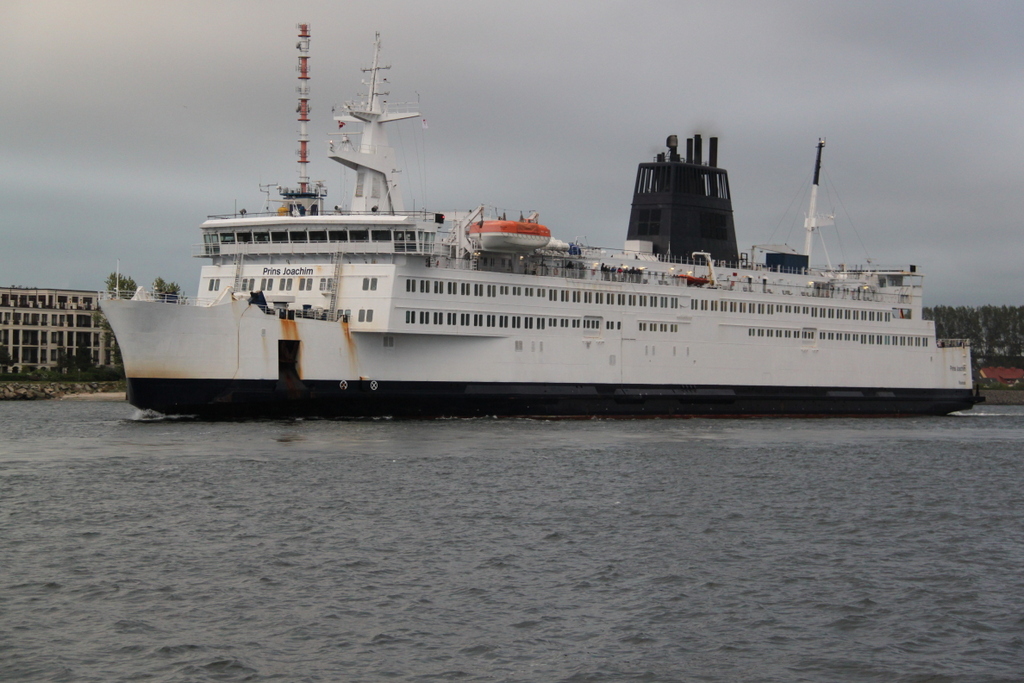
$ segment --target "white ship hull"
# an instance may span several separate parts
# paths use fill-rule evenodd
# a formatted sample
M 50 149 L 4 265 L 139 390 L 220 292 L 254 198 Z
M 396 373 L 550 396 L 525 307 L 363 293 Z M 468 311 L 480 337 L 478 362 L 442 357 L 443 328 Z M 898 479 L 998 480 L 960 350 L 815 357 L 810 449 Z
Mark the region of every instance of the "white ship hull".
M 969 350 L 964 346 L 937 347 L 931 322 L 883 318 L 884 305 L 874 305 L 879 322 L 811 318 L 802 311 L 809 298 L 687 287 L 667 279 L 664 284 L 595 281 L 429 268 L 406 264 L 347 266 L 347 281 L 376 277 L 378 290 L 354 295 L 344 308 L 375 310 L 373 322 L 316 319 L 262 308 L 241 298 L 199 307 L 144 301 L 108 301 L 103 305 L 121 346 L 133 405 L 162 412 L 223 416 L 271 415 L 416 416 L 529 415 L 534 416 L 655 416 L 781 414 L 939 414 L 971 407 Z M 595 301 L 598 291 L 606 297 L 656 297 L 677 303 L 664 308 L 572 303 L 572 298 Z M 434 295 L 435 282 L 443 292 L 489 287 L 543 291 L 544 297 Z M 773 314 L 692 310 L 697 303 L 749 302 L 750 311 L 771 304 Z M 863 302 L 828 299 L 808 302 L 821 311 L 864 310 Z M 282 342 L 297 342 L 294 361 L 288 360 Z M 520 318 L 519 328 L 499 327 L 504 318 Z M 419 282 L 427 282 L 431 293 L 419 292 Z M 406 292 L 408 279 L 416 283 L 416 292 Z

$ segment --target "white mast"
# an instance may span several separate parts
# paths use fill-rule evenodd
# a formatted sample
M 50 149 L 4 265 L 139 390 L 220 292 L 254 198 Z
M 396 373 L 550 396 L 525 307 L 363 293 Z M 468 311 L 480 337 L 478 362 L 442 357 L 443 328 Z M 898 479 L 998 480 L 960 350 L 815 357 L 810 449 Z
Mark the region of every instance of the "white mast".
M 818 218 L 816 211 L 816 205 L 820 171 L 822 150 L 825 145 L 825 140 L 820 138 L 817 145 L 817 153 L 811 193 L 809 209 L 805 221 L 805 228 L 806 232 L 805 236 L 804 253 L 808 259 L 808 265 L 810 260 L 812 245 L 812 237 L 815 230 L 819 227 Z
M 368 87 L 365 101 L 346 102 L 343 108 L 345 113 L 334 117 L 340 128 L 349 123 L 362 123 L 361 143 L 354 147 L 345 135 L 339 150 L 332 145 L 330 158 L 358 172 L 351 205 L 351 212 L 372 212 L 393 213 L 403 211 L 403 203 L 397 181 L 391 177 L 399 171 L 395 168 L 393 150 L 389 147 L 384 124 L 420 116 L 419 111 L 392 112 L 383 97 L 390 93 L 381 89 L 387 81 L 378 73 L 391 67 L 380 65 L 379 56 L 381 46 L 379 31 L 375 37 L 373 62 L 371 67 L 362 69 L 370 77 L 362 82 Z

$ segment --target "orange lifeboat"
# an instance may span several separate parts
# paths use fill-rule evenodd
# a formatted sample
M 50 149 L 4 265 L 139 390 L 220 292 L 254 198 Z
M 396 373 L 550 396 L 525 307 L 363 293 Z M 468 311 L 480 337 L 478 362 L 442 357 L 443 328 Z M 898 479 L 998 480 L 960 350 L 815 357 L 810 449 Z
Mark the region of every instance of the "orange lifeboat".
M 707 284 L 711 281 L 707 278 L 694 276 L 687 274 L 682 274 L 677 276 L 682 279 L 687 283 L 687 286 L 695 286 L 699 287 Z
M 546 226 L 536 223 L 525 221 L 492 220 L 476 222 L 470 227 L 469 235 L 479 240 L 480 248 L 485 251 L 506 252 L 529 252 L 547 246 L 551 240 L 550 230 Z

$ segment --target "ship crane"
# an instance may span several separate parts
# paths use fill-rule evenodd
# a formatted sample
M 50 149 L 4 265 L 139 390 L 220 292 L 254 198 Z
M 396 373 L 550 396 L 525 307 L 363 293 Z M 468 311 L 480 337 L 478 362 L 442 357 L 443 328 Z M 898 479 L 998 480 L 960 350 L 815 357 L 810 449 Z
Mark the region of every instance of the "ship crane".
M 809 207 L 805 222 L 805 236 L 804 251 L 809 265 L 811 255 L 813 234 L 821 227 L 833 224 L 834 215 L 817 215 L 817 196 L 819 184 L 822 151 L 825 145 L 825 138 L 819 138 Z M 826 261 L 830 260 L 826 249 Z M 821 245 L 825 248 L 824 241 Z

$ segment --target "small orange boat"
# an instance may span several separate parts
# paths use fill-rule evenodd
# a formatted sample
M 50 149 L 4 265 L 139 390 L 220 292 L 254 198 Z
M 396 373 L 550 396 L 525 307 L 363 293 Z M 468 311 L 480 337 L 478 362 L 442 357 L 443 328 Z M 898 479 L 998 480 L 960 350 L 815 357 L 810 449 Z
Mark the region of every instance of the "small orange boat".
M 704 286 L 710 282 L 710 278 L 698 277 L 687 274 L 681 274 L 676 277 L 686 280 L 687 286 Z
M 474 223 L 470 228 L 469 233 L 470 237 L 479 240 L 480 248 L 486 251 L 507 252 L 529 252 L 547 246 L 551 240 L 550 230 L 544 225 L 528 221 L 491 220 Z

